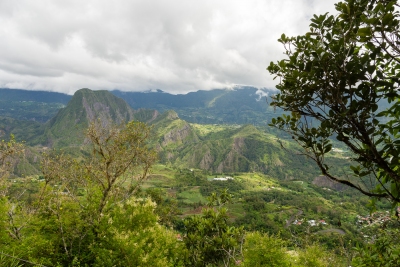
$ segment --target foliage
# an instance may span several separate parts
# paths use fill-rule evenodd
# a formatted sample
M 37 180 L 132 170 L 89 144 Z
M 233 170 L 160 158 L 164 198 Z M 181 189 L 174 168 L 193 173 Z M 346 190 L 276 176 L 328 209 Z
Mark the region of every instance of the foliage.
M 178 202 L 174 199 L 168 199 L 165 197 L 165 193 L 163 190 L 154 188 L 150 188 L 146 190 L 145 194 L 151 198 L 157 205 L 154 211 L 158 216 L 158 222 L 163 225 L 170 227 L 172 227 L 174 223 L 178 220 L 177 216 L 179 212 L 178 207 Z
M 269 234 L 262 234 L 258 232 L 255 232 L 246 234 L 246 241 L 243 249 L 244 259 L 243 266 L 248 267 L 274 266 L 279 267 L 292 266 L 290 262 L 290 258 L 286 250 L 285 246 L 285 242 L 278 237 L 272 236 L 267 235 Z
M 184 222 L 185 228 L 185 235 L 183 240 L 189 253 L 188 262 L 189 266 L 230 266 L 241 259 L 241 249 L 244 239 L 244 233 L 241 227 L 236 228 L 228 225 L 227 209 L 222 207 L 229 202 L 231 198 L 226 189 L 218 195 L 215 193 L 211 195 L 208 207 L 203 209 L 201 216 L 194 216 L 186 218 Z
M 244 188 L 243 184 L 240 182 L 234 179 L 230 179 L 226 181 L 209 181 L 205 183 L 201 186 L 200 191 L 203 196 L 210 196 L 213 192 L 218 191 L 220 191 L 226 188 L 227 189 L 231 192 L 238 192 L 242 189 Z
M 339 258 L 335 257 L 335 255 L 326 251 L 324 248 L 317 245 L 310 245 L 304 249 L 299 252 L 298 258 L 295 266 L 302 267 L 329 267 L 346 266 L 342 263 L 341 263 Z
M 376 237 L 375 241 L 364 248 L 357 248 L 355 257 L 354 257 L 352 262 L 352 266 L 361 267 L 374 266 L 378 267 L 389 266 L 400 266 L 400 259 L 399 230 L 397 229 L 392 230 L 380 231 L 376 233 Z
M 144 123 L 132 121 L 125 125 L 118 127 L 105 125 L 100 122 L 92 123 L 87 130 L 87 135 L 92 145 L 92 155 L 81 160 L 73 159 L 66 155 L 59 155 L 55 157 L 48 156 L 44 158 L 42 165 L 42 169 L 46 184 L 50 184 L 54 185 L 61 184 L 59 188 L 60 192 L 65 192 L 76 198 L 79 194 L 83 194 L 88 198 L 88 202 L 92 205 L 94 204 L 98 214 L 102 213 L 109 200 L 116 201 L 122 200 L 133 194 L 140 184 L 146 177 L 149 169 L 155 160 L 155 153 L 147 147 L 150 130 Z M 83 192 L 79 192 L 83 188 Z
M 18 258 L 12 258 L 15 256 L 6 254 L 4 252 L 0 251 L 0 267 L 18 267 L 22 266 L 19 262 Z
M 183 262 L 185 251 L 182 242 L 178 241 L 175 233 L 157 224 L 158 217 L 154 212 L 156 205 L 148 199 L 140 199 L 132 198 L 122 204 L 118 203 L 116 207 L 112 211 L 101 218 L 99 233 L 101 237 L 92 249 L 92 253 L 97 256 L 93 266 L 147 266 L 151 267 L 156 266 L 180 266 Z
M 400 39 L 398 2 L 393 0 L 346 0 L 336 4 L 337 16 L 325 14 L 311 18 L 310 31 L 304 35 L 295 37 L 288 37 L 283 34 L 279 40 L 284 46 L 287 58 L 276 63 L 271 63 L 267 70 L 280 80 L 277 87 L 280 91 L 271 104 L 293 113 L 273 120 L 272 125 L 287 131 L 306 149 L 305 154 L 314 160 L 325 176 L 355 188 L 368 196 L 389 198 L 394 202 L 400 202 L 400 174 L 398 166 L 400 162 L 398 141 L 400 126 L 398 120 L 400 104 L 398 91 L 400 82 L 400 52 L 398 44 Z M 353 159 L 356 164 L 351 167 L 354 178 L 346 179 L 333 175 L 325 161 L 326 156 L 332 149 L 332 136 L 343 144 L 354 154 Z M 389 102 L 390 108 L 384 111 L 379 111 L 379 106 Z
M 149 238 L 153 241 L 157 235 L 163 240 L 163 252 L 169 245 L 174 246 L 176 241 L 173 235 L 157 224 L 157 217 L 153 212 L 153 205 L 149 202 L 144 201 L 137 204 L 132 197 L 147 176 L 148 171 L 155 159 L 155 153 L 147 147 L 150 130 L 145 124 L 132 121 L 125 125 L 116 126 L 99 122 L 90 125 L 87 131 L 87 137 L 91 144 L 92 152 L 90 156 L 74 159 L 65 154 L 53 155 L 46 155 L 42 162 L 42 167 L 44 182 L 36 199 L 32 204 L 19 202 L 15 200 L 11 201 L 5 197 L 1 203 L 2 216 L 8 216 L 7 220 L 0 218 L 10 238 L 5 239 L 3 244 L 10 252 L 17 247 L 24 248 L 18 251 L 20 256 L 33 262 L 41 262 L 45 265 L 81 266 L 90 265 L 105 266 L 97 262 L 104 251 L 109 254 L 114 246 L 121 252 L 134 248 L 134 243 L 122 242 L 125 237 L 133 241 Z M 163 254 L 151 244 L 157 252 L 142 247 L 136 260 L 145 260 L 148 253 Z M 114 261 L 115 266 L 127 266 L 121 253 L 119 261 Z M 147 222 L 147 229 L 141 225 L 136 226 L 134 222 L 140 220 Z M 4 151 L 13 146 L 15 140 L 11 139 L 7 146 L 2 147 Z M 149 266 L 165 266 L 166 260 L 161 263 L 152 262 Z M 104 242 L 104 236 L 110 237 L 109 242 Z M 121 221 L 117 224 L 110 224 L 112 220 Z M 123 212 L 127 212 L 126 216 L 122 218 Z M 121 217 L 116 219 L 116 214 Z M 172 258 L 167 262 L 173 262 Z M 129 226 L 129 231 L 125 228 Z
M 0 143 L 0 197 L 4 196 L 6 195 L 9 184 L 7 179 L 10 171 L 15 165 L 15 158 L 22 153 L 24 148 L 23 145 L 17 142 L 12 134 L 9 141 L 1 140 Z

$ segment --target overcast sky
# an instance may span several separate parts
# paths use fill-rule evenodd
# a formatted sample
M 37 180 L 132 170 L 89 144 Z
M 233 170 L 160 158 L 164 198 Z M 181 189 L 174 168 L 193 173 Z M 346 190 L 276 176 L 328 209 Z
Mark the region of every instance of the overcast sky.
M 282 33 L 289 35 L 304 34 L 308 29 L 309 21 L 313 14 L 335 13 L 334 4 L 336 0 L 228 0 L 222 1 L 210 0 L 65 0 L 0 0 L 0 87 L 55 91 L 73 94 L 76 90 L 83 88 L 131 91 L 141 91 L 159 89 L 172 93 L 184 93 L 192 91 L 231 87 L 238 85 L 273 88 L 275 83 L 269 73 L 265 70 L 270 61 L 275 61 L 283 57 L 283 47 L 276 41 Z

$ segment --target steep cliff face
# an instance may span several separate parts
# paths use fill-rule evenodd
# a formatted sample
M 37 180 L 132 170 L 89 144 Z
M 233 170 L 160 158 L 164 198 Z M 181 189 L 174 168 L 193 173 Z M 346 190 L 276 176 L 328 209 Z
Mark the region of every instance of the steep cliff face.
M 76 92 L 66 107 L 60 110 L 57 115 L 46 124 L 43 137 L 42 142 L 50 146 L 58 147 L 80 145 L 84 139 L 84 129 L 86 129 L 90 123 L 96 120 L 100 120 L 106 124 L 110 122 L 117 123 L 127 122 L 134 119 L 134 112 L 125 101 L 113 95 L 107 91 L 94 91 L 87 89 L 81 89 Z
M 151 122 L 156 131 L 158 136 L 160 147 L 164 149 L 168 149 L 170 147 L 174 148 L 191 143 L 194 143 L 198 141 L 198 137 L 194 132 L 190 124 L 185 121 L 180 119 L 175 111 L 167 111 L 160 115 Z
M 218 166 L 216 169 L 217 172 L 230 172 L 243 171 L 247 171 L 248 167 L 249 167 L 248 160 L 244 157 L 242 153 L 245 145 L 243 137 L 237 137 L 239 138 L 234 138 L 232 143 L 231 148 L 227 154 L 226 155 L 224 159 Z
M 153 123 L 158 117 L 159 119 L 160 114 L 157 110 L 143 109 L 138 109 L 140 110 L 135 110 L 133 116 L 134 120 L 135 120 L 148 123 Z
M 180 128 L 174 129 L 164 134 L 163 139 L 161 143 L 162 146 L 164 147 L 172 143 L 176 144 L 180 144 L 182 143 L 193 133 L 191 128 L 189 124 L 187 123 L 186 123 Z
M 332 180 L 325 176 L 321 175 L 322 176 L 315 177 L 313 181 L 312 180 L 312 184 L 316 185 L 320 187 L 324 187 L 338 191 L 341 191 L 348 188 L 344 185 Z
M 215 160 L 215 159 L 212 155 L 210 150 L 208 149 L 207 151 L 202 158 L 199 164 L 200 169 L 209 170 L 211 169 Z
M 170 120 L 168 124 L 163 124 L 164 133 L 158 146 L 162 148 L 161 155 L 161 160 L 167 161 L 180 167 L 195 168 L 221 173 L 236 172 L 244 172 L 259 171 L 281 179 L 304 179 L 308 180 L 316 176 L 311 170 L 312 162 L 304 157 L 300 157 L 292 147 L 288 146 L 283 150 L 281 146 L 282 142 L 287 145 L 285 141 L 277 141 L 276 137 L 265 133 L 250 125 L 238 127 L 227 127 L 223 130 L 213 131 L 213 126 L 196 126 L 191 124 L 187 125 L 183 122 L 179 120 Z M 309 171 L 306 166 L 311 166 Z

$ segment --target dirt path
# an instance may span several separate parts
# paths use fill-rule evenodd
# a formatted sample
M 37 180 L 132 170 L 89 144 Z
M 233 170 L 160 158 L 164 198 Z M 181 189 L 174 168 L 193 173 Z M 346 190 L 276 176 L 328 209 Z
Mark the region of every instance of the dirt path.
M 293 222 L 296 216 L 299 216 L 303 214 L 303 212 L 304 211 L 300 210 L 296 213 L 298 214 L 293 214 L 287 221 L 285 227 L 288 228 L 292 222 Z

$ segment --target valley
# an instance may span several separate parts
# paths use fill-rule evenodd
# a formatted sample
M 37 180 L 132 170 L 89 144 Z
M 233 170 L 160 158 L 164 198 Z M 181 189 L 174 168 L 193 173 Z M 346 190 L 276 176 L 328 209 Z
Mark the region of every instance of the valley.
M 70 155 L 78 163 L 91 153 L 84 133 L 91 123 L 98 122 L 106 129 L 110 124 L 119 124 L 134 120 L 146 123 L 150 126 L 151 136 L 147 144 L 157 152 L 157 160 L 136 193 L 136 197 L 150 197 L 157 205 L 155 209 L 159 223 L 181 234 L 186 231 L 185 220 L 194 216 L 200 216 L 207 206 L 210 196 L 217 192 L 228 192 L 233 198 L 226 206 L 228 222 L 233 226 L 248 232 L 260 232 L 285 240 L 288 250 L 306 249 L 313 246 L 323 245 L 327 252 L 344 262 L 352 253 L 353 247 L 366 243 L 382 223 L 374 223 L 367 227 L 361 225 L 357 222 L 370 214 L 369 199 L 355 190 L 332 181 L 321 175 L 314 162 L 302 155 L 302 149 L 288 136 L 264 124 L 242 124 L 244 118 L 240 116 L 231 123 L 215 123 L 217 115 L 202 114 L 212 123 L 207 124 L 184 120 L 175 110 L 155 110 L 148 107 L 135 110 L 123 100 L 106 91 L 93 91 L 81 88 L 65 105 L 57 100 L 47 102 L 46 116 L 55 115 L 45 121 L 24 116 L 33 108 L 39 115 L 43 102 L 30 102 L 11 116 L 0 117 L 0 128 L 1 138 L 6 139 L 13 133 L 17 140 L 25 142 L 25 153 L 14 162 L 15 166 L 10 178 L 9 196 L 29 203 L 35 200 L 48 180 L 42 172 L 44 158 L 50 154 Z M 351 155 L 338 146 L 327 155 L 326 160 L 332 172 L 341 177 L 348 177 Z M 218 91 L 209 93 L 214 95 L 210 105 L 216 105 L 220 101 L 232 104 Z M 389 212 L 391 207 L 388 202 L 382 201 L 375 204 L 379 212 Z M 395 218 L 389 215 L 385 228 L 395 223 Z M 122 178 L 128 181 L 133 174 L 128 174 Z M 127 183 L 119 185 L 126 188 L 131 186 Z M 55 107 L 61 107 L 55 113 Z M 56 183 L 52 186 L 63 186 Z M 64 189 L 63 194 L 69 192 Z

